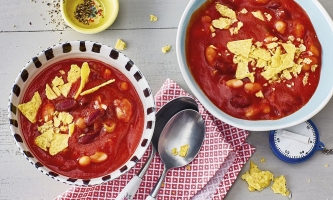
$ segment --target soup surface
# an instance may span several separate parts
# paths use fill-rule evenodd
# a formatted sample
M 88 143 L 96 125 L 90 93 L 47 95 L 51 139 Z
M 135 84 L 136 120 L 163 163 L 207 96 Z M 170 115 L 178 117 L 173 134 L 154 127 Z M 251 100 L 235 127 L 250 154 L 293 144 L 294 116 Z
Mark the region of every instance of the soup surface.
M 321 46 L 310 20 L 306 13 L 294 0 L 209 0 L 192 15 L 187 31 L 186 40 L 186 57 L 189 68 L 194 78 L 201 89 L 214 104 L 223 111 L 236 118 L 256 120 L 270 120 L 282 118 L 295 112 L 307 103 L 316 90 L 320 78 L 321 58 Z
M 38 159 L 45 165 L 55 172 L 74 178 L 93 178 L 107 174 L 120 167 L 127 161 L 134 152 L 140 141 L 144 124 L 144 115 L 142 103 L 133 85 L 123 74 L 107 64 L 94 60 L 68 59 L 51 65 L 33 80 L 26 91 L 22 102 L 18 107 L 23 114 L 20 118 L 22 131 L 29 147 Z

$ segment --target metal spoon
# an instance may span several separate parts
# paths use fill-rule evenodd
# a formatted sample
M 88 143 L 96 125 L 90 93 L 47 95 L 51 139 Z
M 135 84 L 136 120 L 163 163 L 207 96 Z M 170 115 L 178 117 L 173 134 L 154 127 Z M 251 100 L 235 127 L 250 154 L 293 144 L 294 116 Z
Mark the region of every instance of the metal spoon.
M 178 113 L 173 117 L 169 121 L 165 126 L 160 136 L 158 147 L 158 151 L 161 158 L 164 164 L 164 169 L 158 181 L 150 193 L 146 200 L 154 200 L 156 197 L 163 181 L 169 169 L 185 166 L 195 158 L 199 151 L 203 143 L 205 135 L 205 125 L 204 121 L 201 116 L 197 111 L 191 110 L 183 110 Z M 172 154 L 172 149 L 176 148 L 179 149 L 179 147 L 184 145 L 189 145 L 189 148 L 185 157 L 177 155 Z
M 133 177 L 118 195 L 115 200 L 121 200 L 126 198 L 132 199 L 137 191 L 142 181 L 143 176 L 145 175 L 153 158 L 158 150 L 158 146 L 160 135 L 163 129 L 166 124 L 174 115 L 180 111 L 187 109 L 192 109 L 198 112 L 198 106 L 196 102 L 192 98 L 188 97 L 179 97 L 172 100 L 166 104 L 162 107 L 160 109 L 156 114 L 156 120 L 155 129 L 152 138 L 151 142 L 153 147 L 147 161 L 138 173 L 138 174 Z

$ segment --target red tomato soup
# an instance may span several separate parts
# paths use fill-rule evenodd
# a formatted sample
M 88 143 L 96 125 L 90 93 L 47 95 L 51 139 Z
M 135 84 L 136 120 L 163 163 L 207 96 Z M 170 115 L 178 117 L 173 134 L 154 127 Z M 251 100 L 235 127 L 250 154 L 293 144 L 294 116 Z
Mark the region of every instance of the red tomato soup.
M 187 31 L 186 42 L 186 55 L 189 68 L 194 78 L 201 89 L 216 106 L 228 114 L 237 118 L 256 120 L 270 120 L 282 118 L 295 112 L 307 103 L 314 93 L 319 82 L 321 65 L 321 46 L 314 29 L 306 13 L 294 0 L 216 0 L 207 2 L 192 15 Z
M 139 97 L 130 81 L 123 74 L 107 64 L 94 60 L 68 59 L 51 65 L 38 76 L 30 85 L 25 93 L 23 103 L 31 101 L 34 94 L 39 93 L 42 105 L 36 111 L 36 122 L 32 123 L 24 114 L 20 117 L 23 134 L 30 148 L 36 157 L 46 166 L 57 173 L 74 178 L 92 178 L 105 175 L 122 166 L 134 152 L 140 141 L 144 124 L 144 117 L 143 106 Z

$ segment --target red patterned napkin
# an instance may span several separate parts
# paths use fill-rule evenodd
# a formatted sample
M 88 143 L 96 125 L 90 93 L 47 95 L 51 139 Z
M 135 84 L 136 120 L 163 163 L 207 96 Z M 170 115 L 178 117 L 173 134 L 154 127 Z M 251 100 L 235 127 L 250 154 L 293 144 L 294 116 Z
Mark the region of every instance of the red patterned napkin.
M 206 137 L 199 153 L 195 159 L 187 166 L 169 170 L 157 197 L 158 200 L 179 199 L 223 199 L 242 168 L 254 152 L 255 148 L 245 142 L 249 134 L 248 131 L 236 128 L 221 121 L 212 116 L 208 111 L 204 109 L 200 102 L 196 100 L 199 106 L 199 111 L 206 123 Z M 150 146 L 148 150 L 144 155 L 142 159 L 127 173 L 117 179 L 95 186 L 74 186 L 56 198 L 57 200 L 106 199 L 115 199 L 119 193 L 132 178 L 141 168 L 146 161 L 151 150 Z M 163 165 L 159 156 L 155 156 L 142 182 L 138 191 L 133 199 L 145 199 L 157 181 L 163 170 Z M 158 111 L 164 104 L 177 97 L 190 95 L 177 85 L 178 84 L 168 78 L 155 96 L 156 110 Z

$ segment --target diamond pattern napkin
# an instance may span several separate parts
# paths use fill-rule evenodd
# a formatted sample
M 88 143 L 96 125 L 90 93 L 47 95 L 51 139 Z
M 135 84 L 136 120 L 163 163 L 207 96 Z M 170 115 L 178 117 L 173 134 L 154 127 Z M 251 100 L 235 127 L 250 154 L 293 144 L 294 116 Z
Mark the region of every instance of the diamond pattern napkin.
M 206 123 L 206 134 L 204 142 L 197 157 L 188 165 L 183 167 L 169 170 L 157 197 L 158 200 L 184 199 L 211 199 L 218 200 L 223 199 L 237 177 L 242 168 L 255 151 L 254 147 L 245 142 L 250 132 L 229 125 L 214 117 L 203 107 L 199 101 L 192 97 L 199 104 L 199 111 Z M 146 161 L 151 150 L 150 146 L 143 157 L 129 172 L 114 180 L 95 186 L 74 186 L 56 198 L 56 200 L 84 200 L 115 199 L 119 193 L 132 178 L 141 168 Z M 142 182 L 138 191 L 132 199 L 145 199 L 157 181 L 163 170 L 164 166 L 158 154 L 154 158 Z M 155 96 L 156 109 L 157 111 L 166 103 L 175 98 L 182 96 L 192 96 L 187 93 L 176 83 L 172 79 L 167 79 Z

